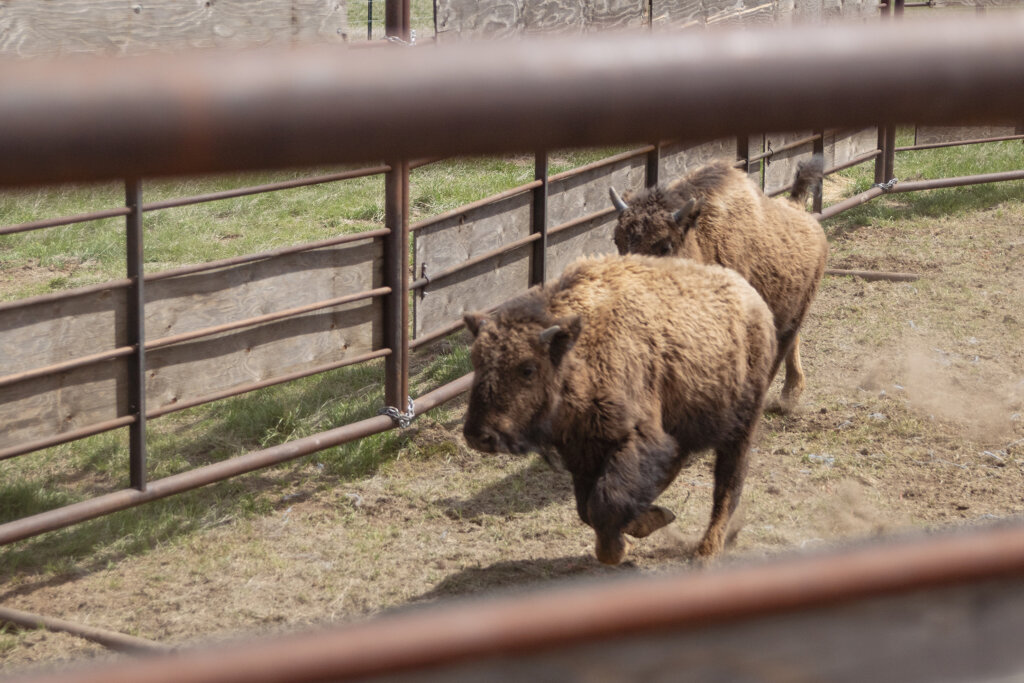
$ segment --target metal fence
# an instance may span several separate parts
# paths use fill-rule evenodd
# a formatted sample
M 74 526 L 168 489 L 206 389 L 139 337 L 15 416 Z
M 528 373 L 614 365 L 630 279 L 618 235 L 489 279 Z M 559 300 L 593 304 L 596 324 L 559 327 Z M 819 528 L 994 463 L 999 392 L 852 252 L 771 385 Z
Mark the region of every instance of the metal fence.
M 319 163 L 432 157 L 438 154 L 533 150 L 565 145 L 676 138 L 683 133 L 699 141 L 723 136 L 749 142 L 751 128 L 819 130 L 760 150 L 738 143 L 726 152 L 746 168 L 824 149 L 835 123 L 853 130 L 876 123 L 878 146 L 832 164 L 831 171 L 874 160 L 877 185 L 864 193 L 820 211 L 824 218 L 888 192 L 1024 178 L 1024 171 L 965 178 L 893 183 L 894 125 L 913 119 L 935 124 L 1019 120 L 1024 104 L 1024 55 L 1019 17 L 963 25 L 801 28 L 745 33 L 741 42 L 724 36 L 624 38 L 553 43 L 451 46 L 436 50 L 388 49 L 369 57 L 361 50 L 326 63 L 320 50 L 236 55 L 230 58 L 186 55 L 180 60 L 1 64 L 0 79 L 8 95 L 0 101 L 0 149 L 10 150 L 0 165 L 0 183 L 79 180 Z M 122 367 L 114 415 L 2 447 L 0 457 L 10 457 L 125 425 L 130 431 L 132 487 L 0 526 L 0 543 L 8 543 L 393 428 L 468 389 L 469 376 L 414 399 L 409 396 L 409 350 L 458 329 L 458 311 L 449 311 L 447 320 L 410 338 L 410 293 L 438 291 L 445 279 L 518 250 L 528 252 L 528 270 L 516 287 L 523 288 L 551 276 L 549 241 L 582 226 L 589 230 L 610 224 L 610 206 L 551 220 L 552 185 L 593 171 L 598 185 L 606 182 L 601 169 L 629 163 L 634 182 L 657 183 L 667 145 L 653 144 L 567 174 L 548 175 L 546 153 L 537 153 L 534 182 L 410 227 L 408 219 L 409 168 L 425 162 L 396 161 L 333 175 L 146 205 L 139 180 L 126 181 L 126 206 L 86 215 L 43 220 L 0 229 L 5 235 L 104 217 L 125 216 L 128 239 L 126 278 L 79 290 L 0 305 L 0 315 L 84 297 L 117 294 L 107 308 L 123 314 L 123 339 L 112 347 L 4 374 L 0 384 L 7 405 L 20 387 L 38 393 L 44 381 L 93 368 Z M 176 410 L 373 358 L 385 358 L 385 415 L 154 481 L 146 477 L 145 422 Z M 143 214 L 196 202 L 385 173 L 385 226 L 378 230 L 158 273 L 142 272 Z M 248 382 L 148 406 L 146 377 L 158 354 L 201 339 L 298 318 L 313 311 L 362 304 L 372 307 L 373 331 L 343 356 Z M 228 322 L 214 321 L 156 338 L 146 336 L 146 289 L 206 273 L 261 263 L 290 255 L 358 246 L 380 254 L 364 286 L 338 295 Z M 528 197 L 524 235 L 439 270 L 417 268 L 417 277 L 409 278 L 409 237 L 516 196 Z M 395 2 L 389 15 L 389 33 L 407 37 L 408 12 Z M 273 143 L 255 150 L 251 136 L 272 128 Z M 75 119 L 50 118 L 74 103 Z M 508 296 L 508 289 L 491 288 L 493 297 Z

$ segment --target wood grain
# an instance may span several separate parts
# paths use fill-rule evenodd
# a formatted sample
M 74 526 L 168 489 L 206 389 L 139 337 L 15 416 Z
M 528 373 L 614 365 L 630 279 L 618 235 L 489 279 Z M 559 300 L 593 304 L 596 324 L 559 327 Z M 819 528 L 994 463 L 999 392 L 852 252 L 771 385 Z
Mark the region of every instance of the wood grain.
M 0 54 L 24 56 L 56 55 L 76 53 L 136 54 L 147 52 L 168 52 L 192 48 L 237 47 L 307 42 L 343 42 L 346 31 L 346 0 L 191 0 L 186 2 L 169 0 L 53 0 L 43 3 L 32 0 L 5 0 L 0 6 Z
M 336 361 L 382 347 L 380 301 L 364 300 L 152 350 L 147 353 L 147 410 L 153 410 Z M 146 339 L 151 340 L 370 290 L 380 285 L 381 244 L 375 239 L 282 256 L 219 270 L 151 282 L 146 286 Z M 43 299 L 0 311 L 0 377 L 125 346 L 124 290 L 107 290 L 59 301 Z M 118 359 L 0 387 L 0 447 L 10 446 L 126 415 L 126 360 Z

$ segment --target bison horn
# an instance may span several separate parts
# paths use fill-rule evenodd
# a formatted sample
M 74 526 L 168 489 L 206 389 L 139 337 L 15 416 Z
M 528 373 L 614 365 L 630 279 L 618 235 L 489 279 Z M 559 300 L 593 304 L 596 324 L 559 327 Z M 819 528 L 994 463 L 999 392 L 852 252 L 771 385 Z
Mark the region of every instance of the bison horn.
M 614 187 L 609 187 L 609 194 L 612 202 L 617 211 L 621 213 L 628 209 L 628 206 L 624 200 L 619 196 Z
M 548 344 L 561 330 L 561 326 L 556 324 L 541 331 L 539 336 L 541 343 Z
M 683 207 L 673 213 L 673 219 L 676 224 L 681 224 L 686 219 L 690 218 L 695 212 L 696 199 L 690 199 Z

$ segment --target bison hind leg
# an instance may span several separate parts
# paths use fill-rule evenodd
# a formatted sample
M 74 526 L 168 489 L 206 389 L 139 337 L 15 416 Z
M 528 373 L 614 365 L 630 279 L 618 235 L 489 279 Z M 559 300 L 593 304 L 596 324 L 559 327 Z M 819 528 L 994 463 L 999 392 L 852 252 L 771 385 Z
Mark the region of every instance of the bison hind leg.
M 643 538 L 671 523 L 675 518 L 674 513 L 667 509 L 656 505 L 652 505 L 643 513 L 628 524 L 623 532 L 637 538 Z

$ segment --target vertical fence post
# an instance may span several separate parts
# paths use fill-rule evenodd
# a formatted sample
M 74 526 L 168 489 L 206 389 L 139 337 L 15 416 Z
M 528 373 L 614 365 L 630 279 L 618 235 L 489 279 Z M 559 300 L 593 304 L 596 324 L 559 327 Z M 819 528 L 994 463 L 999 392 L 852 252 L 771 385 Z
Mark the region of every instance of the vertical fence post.
M 408 350 L 409 346 L 409 281 L 408 274 L 409 256 L 408 185 L 409 171 L 408 162 L 390 162 L 391 170 L 385 175 L 385 224 L 391 232 L 385 239 L 383 254 L 384 262 L 384 284 L 392 289 L 385 298 L 384 311 L 384 327 L 385 345 L 392 351 L 385 361 L 385 403 L 387 407 L 395 407 L 400 413 L 406 410 L 409 394 Z
M 145 310 L 143 262 L 142 184 L 140 179 L 128 179 L 125 184 L 126 205 L 129 211 L 126 217 L 126 261 L 127 277 L 132 281 L 127 291 L 127 344 L 135 348 L 135 353 L 128 358 L 129 373 L 129 409 L 137 419 L 129 427 L 129 475 L 131 487 L 143 491 L 146 487 L 146 419 L 145 380 L 146 376 L 144 314 Z
M 367 0 L 367 40 L 372 42 L 373 7 L 374 0 Z
M 889 130 L 890 126 L 879 124 L 877 127 L 877 147 L 881 152 L 875 159 L 875 184 L 883 184 L 887 182 L 892 178 L 888 175 L 889 165 L 888 161 L 891 147 L 890 142 L 890 134 Z M 879 7 L 880 16 L 880 20 L 884 22 L 890 18 L 893 3 L 892 0 L 883 0 Z
M 813 192 L 812 203 L 812 211 L 815 213 L 821 213 L 823 200 L 823 184 L 824 172 L 821 179 L 819 179 Z M 824 171 L 825 130 L 821 129 L 815 133 L 819 136 L 813 143 L 812 155 L 821 157 Z
M 385 298 L 384 325 L 385 344 L 392 351 L 385 361 L 385 409 L 402 426 L 411 418 L 411 400 L 409 394 L 409 231 L 408 209 L 409 199 L 409 163 L 404 161 L 389 161 L 391 169 L 385 176 L 385 224 L 391 231 L 385 240 L 384 255 L 384 283 L 393 291 Z M 386 37 L 408 42 L 409 36 L 410 10 L 409 0 L 385 0 L 385 27 Z
M 541 185 L 535 188 L 532 195 L 532 209 L 531 220 L 532 232 L 538 233 L 542 236 L 533 243 L 530 281 L 531 285 L 541 284 L 547 280 L 547 236 L 548 226 L 547 211 L 548 189 L 548 156 L 546 151 L 538 151 L 535 155 L 535 180 L 541 181 Z
M 408 42 L 410 37 L 410 27 L 411 19 L 410 0 L 386 0 L 385 7 L 385 21 L 386 35 L 389 37 L 394 37 L 406 42 Z
M 749 175 L 750 171 L 749 152 L 749 135 L 743 134 L 744 135 L 737 134 L 736 139 L 736 155 L 737 161 L 742 161 L 743 165 L 742 169 L 745 174 Z
M 646 158 L 645 183 L 647 188 L 652 188 L 657 186 L 659 181 L 660 153 L 660 142 L 656 142 L 652 151 L 647 154 Z

